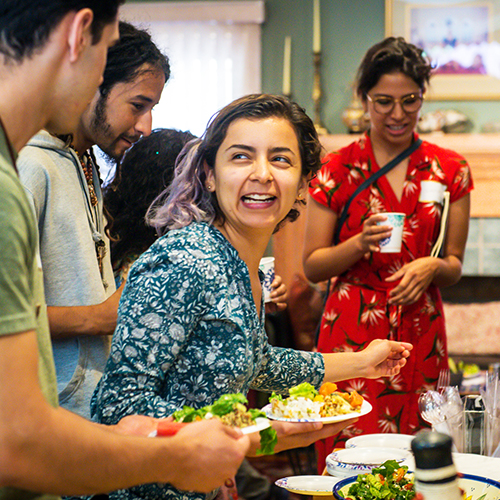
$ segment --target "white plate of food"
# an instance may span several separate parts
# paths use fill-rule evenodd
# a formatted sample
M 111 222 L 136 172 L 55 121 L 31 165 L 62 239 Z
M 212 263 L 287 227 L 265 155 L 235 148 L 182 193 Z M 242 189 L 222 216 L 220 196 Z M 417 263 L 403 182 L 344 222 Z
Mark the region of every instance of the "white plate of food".
M 250 426 L 242 427 L 240 429 L 243 434 L 249 434 L 253 433 L 258 432 L 267 428 L 271 425 L 268 419 L 266 418 L 261 417 L 257 417 L 255 420 L 255 424 Z
M 271 404 L 267 405 L 261 409 L 266 415 L 270 419 L 278 421 L 291 422 L 316 422 L 331 423 L 340 422 L 360 417 L 369 413 L 372 409 L 372 405 L 368 401 L 364 400 L 360 409 L 361 410 L 332 416 L 322 417 L 310 417 L 290 418 L 277 416 L 273 414 Z
M 340 478 L 330 477 L 332 476 L 308 475 L 302 476 L 294 476 L 278 479 L 275 483 L 276 485 L 285 489 L 293 493 L 314 496 L 332 496 L 333 486 L 340 481 Z
M 375 448 L 379 447 L 384 448 L 395 448 L 405 450 L 411 450 L 411 442 L 415 436 L 405 434 L 389 433 L 380 433 L 378 434 L 367 434 L 354 437 L 347 440 L 345 444 L 345 448 L 357 448 L 361 447 L 368 448 Z

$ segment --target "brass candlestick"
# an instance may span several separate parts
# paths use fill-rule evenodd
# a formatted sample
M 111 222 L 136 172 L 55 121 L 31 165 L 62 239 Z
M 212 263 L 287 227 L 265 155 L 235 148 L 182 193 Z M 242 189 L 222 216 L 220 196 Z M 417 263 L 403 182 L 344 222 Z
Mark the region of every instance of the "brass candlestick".
M 326 128 L 322 123 L 320 113 L 320 103 L 322 95 L 321 86 L 321 76 L 320 72 L 321 60 L 321 52 L 313 52 L 314 78 L 312 98 L 313 98 L 315 111 L 314 112 L 314 123 L 318 134 L 323 135 L 328 134 L 328 130 Z

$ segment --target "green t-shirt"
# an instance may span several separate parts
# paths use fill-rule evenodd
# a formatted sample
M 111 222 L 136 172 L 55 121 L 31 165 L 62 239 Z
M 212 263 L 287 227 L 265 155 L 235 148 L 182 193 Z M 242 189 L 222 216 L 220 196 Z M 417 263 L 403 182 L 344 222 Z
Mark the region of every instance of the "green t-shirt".
M 0 335 L 10 335 L 36 329 L 39 349 L 39 375 L 42 392 L 51 406 L 57 407 L 57 387 L 43 287 L 43 279 L 38 249 L 38 234 L 32 209 L 16 173 L 5 134 L 0 124 L 0 253 L 2 261 L 0 268 Z M 0 488 L 0 500 L 56 499 L 51 495 L 44 495 L 8 488 Z

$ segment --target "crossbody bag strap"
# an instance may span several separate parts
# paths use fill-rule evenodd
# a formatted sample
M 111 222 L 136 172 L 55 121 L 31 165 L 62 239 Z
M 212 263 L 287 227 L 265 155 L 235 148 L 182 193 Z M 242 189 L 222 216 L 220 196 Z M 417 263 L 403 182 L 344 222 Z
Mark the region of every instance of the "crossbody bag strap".
M 382 176 L 388 172 L 403 160 L 417 150 L 422 143 L 422 139 L 418 139 L 411 144 L 411 145 L 378 171 L 368 178 L 360 185 L 349 199 L 345 205 L 342 212 L 334 234 L 334 243 L 336 246 L 339 242 L 340 231 L 347 218 L 349 206 L 356 196 Z M 331 280 L 329 278 L 323 304 L 323 311 L 324 311 L 330 290 Z M 321 318 L 315 331 L 315 345 L 318 345 L 321 321 Z
M 396 166 L 403 160 L 417 150 L 422 143 L 422 139 L 418 139 L 411 144 L 411 145 L 378 171 L 368 178 L 361 184 L 358 187 L 349 199 L 345 205 L 342 212 L 334 234 L 334 245 L 338 244 L 339 242 L 340 231 L 344 224 L 347 218 L 350 205 L 357 195 L 363 191 L 377 180 Z

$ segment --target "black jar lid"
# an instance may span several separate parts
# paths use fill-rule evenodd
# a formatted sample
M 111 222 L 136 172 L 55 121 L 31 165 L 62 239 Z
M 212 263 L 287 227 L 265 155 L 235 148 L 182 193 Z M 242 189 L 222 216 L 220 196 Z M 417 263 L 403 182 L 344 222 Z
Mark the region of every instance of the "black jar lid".
M 415 459 L 415 464 L 417 469 L 437 469 L 453 465 L 452 452 L 451 454 L 452 444 L 452 439 L 448 435 L 432 431 L 423 431 L 416 436 L 411 442 L 411 446 Z

